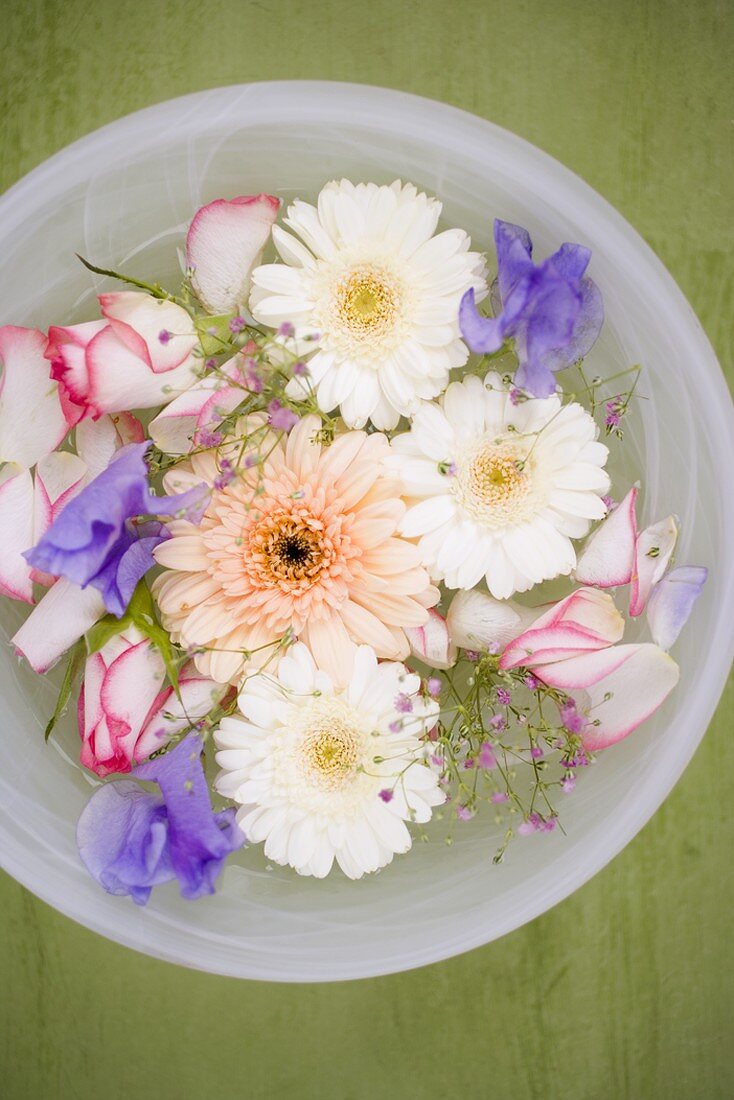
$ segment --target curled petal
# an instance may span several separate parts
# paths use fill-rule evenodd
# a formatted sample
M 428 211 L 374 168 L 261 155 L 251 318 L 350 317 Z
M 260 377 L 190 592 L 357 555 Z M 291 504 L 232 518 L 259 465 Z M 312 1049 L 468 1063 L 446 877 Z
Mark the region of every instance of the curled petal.
M 451 641 L 446 621 L 438 612 L 432 609 L 428 613 L 428 620 L 423 626 L 405 628 L 405 633 L 411 648 L 412 655 L 433 668 L 440 669 L 446 669 L 451 667 L 455 664 L 457 657 L 456 647 Z
M 50 376 L 49 364 L 44 355 L 47 343 L 46 337 L 38 330 L 3 325 L 0 329 L 0 463 L 11 462 L 28 469 L 59 445 L 69 429 L 69 423 L 62 409 L 57 386 Z
M 648 527 L 639 534 L 636 542 L 634 567 L 631 580 L 630 603 L 630 615 L 634 617 L 639 616 L 644 610 L 654 585 L 660 581 L 666 570 L 674 550 L 678 535 L 678 528 L 675 517 L 672 515 Z
M 199 341 L 190 316 L 181 306 L 168 300 L 155 298 L 149 294 L 132 291 L 120 291 L 99 296 L 101 311 L 119 340 L 136 356 L 146 363 L 155 374 L 169 373 L 187 360 Z M 130 402 L 132 408 L 136 402 Z
M 280 207 L 280 201 L 272 195 L 260 194 L 253 196 L 242 196 L 229 201 L 222 199 L 216 200 L 200 208 L 191 222 L 186 241 L 187 264 L 193 269 L 192 286 L 207 311 L 213 314 L 226 314 L 234 312 L 247 299 L 252 269 L 258 262 L 263 249 L 269 237 Z
M 705 567 L 691 566 L 682 566 L 671 571 L 654 587 L 647 606 L 647 619 L 653 639 L 662 649 L 667 650 L 671 648 L 689 617 L 707 579 L 708 571 Z
M 575 576 L 580 583 L 605 588 L 628 584 L 632 576 L 637 536 L 636 514 L 635 509 L 638 490 L 633 487 L 621 502 L 603 521 L 590 537 L 578 558 Z
M 624 621 L 609 595 L 592 588 L 581 588 L 550 608 L 536 620 L 528 630 L 518 636 L 507 646 L 500 660 L 500 668 L 507 670 L 522 667 L 534 668 L 562 660 L 567 660 L 581 654 L 605 649 L 621 639 L 624 628 Z

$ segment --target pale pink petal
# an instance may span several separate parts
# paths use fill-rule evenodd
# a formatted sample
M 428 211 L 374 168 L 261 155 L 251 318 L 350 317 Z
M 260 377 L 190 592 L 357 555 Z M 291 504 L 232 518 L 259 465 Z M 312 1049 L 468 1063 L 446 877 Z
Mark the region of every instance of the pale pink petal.
M 38 541 L 68 502 L 81 490 L 87 470 L 85 462 L 77 455 L 67 452 L 55 452 L 40 460 L 36 468 L 34 502 L 34 525 L 33 544 Z
M 617 645 L 594 651 L 582 652 L 571 658 L 567 657 L 559 661 L 541 666 L 537 671 L 538 678 L 548 685 L 570 692 L 576 689 L 588 689 L 593 685 L 611 675 L 628 659 L 630 650 L 636 647 L 627 645 Z
M 671 515 L 643 530 L 638 537 L 636 544 L 634 569 L 631 580 L 630 603 L 630 615 L 634 617 L 639 616 L 644 610 L 654 585 L 663 577 L 672 556 L 678 536 L 678 527 L 675 517 Z
M 168 300 L 155 298 L 147 293 L 127 291 L 99 295 L 99 300 L 102 314 L 109 322 L 119 340 L 137 357 L 143 359 L 155 374 L 171 372 L 189 358 L 199 339 L 190 316 L 182 307 Z M 137 407 L 132 401 L 129 407 Z
M 100 619 L 107 613 L 100 593 L 91 586 L 83 589 L 61 577 L 43 597 L 11 640 L 18 652 L 27 659 L 34 671 L 44 673 L 80 638 Z
M 14 466 L 6 466 L 3 471 L 4 479 L 0 485 L 0 595 L 29 603 L 33 603 L 33 588 L 30 567 L 21 554 L 33 545 L 33 481 L 30 471 Z
M 575 574 L 576 580 L 586 585 L 593 585 L 603 588 L 612 587 L 629 583 L 632 577 L 637 531 L 635 508 L 638 490 L 633 487 L 621 502 L 591 535 L 578 558 Z
M 242 388 L 229 386 L 217 375 L 209 375 L 194 384 L 174 400 L 151 421 L 149 428 L 150 436 L 158 447 L 167 454 L 184 454 L 189 452 L 194 444 L 197 430 L 215 431 L 220 422 L 241 403 L 246 395 Z
M 592 752 L 603 749 L 625 738 L 657 710 L 678 682 L 679 668 L 675 661 L 659 647 L 649 644 L 618 647 L 630 651 L 626 660 L 612 674 L 588 688 L 590 725 L 582 733 L 583 746 Z
M 708 573 L 706 567 L 682 566 L 671 571 L 654 587 L 647 606 L 647 619 L 654 642 L 666 651 L 671 648 L 689 617 L 696 601 L 702 592 Z
M 235 311 L 246 301 L 249 290 L 252 269 L 258 262 L 279 211 L 280 201 L 272 195 L 261 194 L 253 196 L 241 196 L 232 200 L 218 199 L 200 208 L 192 220 L 187 236 L 186 249 L 188 266 L 193 269 L 192 286 L 208 312 L 215 314 L 227 314 Z
M 0 462 L 10 462 L 26 468 L 33 467 L 40 458 L 54 450 L 67 434 L 69 424 L 63 412 L 56 383 L 51 377 L 49 364 L 44 355 L 48 339 L 38 330 L 3 325 L 0 330 Z
M 412 655 L 433 668 L 442 669 L 448 669 L 455 664 L 457 657 L 457 650 L 450 638 L 446 622 L 443 616 L 432 608 L 426 623 L 419 627 L 406 628 L 405 632 L 410 646 Z
M 161 694 L 156 706 L 148 716 L 135 746 L 134 755 L 135 762 L 141 762 L 163 745 L 175 734 L 185 729 L 208 713 L 222 694 L 222 687 L 211 680 L 197 675 L 194 670 L 183 671 L 179 678 L 179 695 L 175 694 L 172 688 Z

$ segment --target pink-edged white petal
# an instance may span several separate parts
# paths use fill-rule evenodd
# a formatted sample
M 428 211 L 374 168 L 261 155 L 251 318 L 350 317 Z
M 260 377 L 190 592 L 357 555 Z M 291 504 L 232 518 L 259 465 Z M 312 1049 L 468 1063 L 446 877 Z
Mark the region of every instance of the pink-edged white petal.
M 77 455 L 67 452 L 54 452 L 39 461 L 36 470 L 34 500 L 34 527 L 33 538 L 34 544 L 42 536 L 64 507 L 82 488 L 87 471 L 86 463 Z
M 675 517 L 671 515 L 644 529 L 637 538 L 630 594 L 630 615 L 634 617 L 639 616 L 644 610 L 653 588 L 663 577 L 672 556 L 678 536 L 678 527 Z
M 30 567 L 21 554 L 33 545 L 33 480 L 30 472 L 17 466 L 6 466 L 2 472 L 3 480 L 0 486 L 0 595 L 28 603 L 33 603 L 33 589 Z
M 508 600 L 500 601 L 481 591 L 460 591 L 452 600 L 447 616 L 447 625 L 453 644 L 462 648 L 499 652 L 521 633 L 526 630 L 537 616 L 537 612 Z
M 56 383 L 51 379 L 49 363 L 44 354 L 47 343 L 45 335 L 37 330 L 4 325 L 0 330 L 0 462 L 10 462 L 29 469 L 42 457 L 55 449 L 67 434 L 69 424 L 63 412 Z
M 150 423 L 149 433 L 155 444 L 167 454 L 187 454 L 195 444 L 197 432 L 204 430 L 215 431 L 223 419 L 237 408 L 246 395 L 241 386 L 229 386 L 219 373 L 207 376 L 194 384 L 159 413 Z
M 671 649 L 691 613 L 694 605 L 701 594 L 709 572 L 705 567 L 695 566 L 681 566 L 673 570 L 659 581 L 654 587 L 647 606 L 647 619 L 654 642 L 665 650 Z
M 627 736 L 656 711 L 678 682 L 679 668 L 669 655 L 652 642 L 616 646 L 594 653 L 589 653 L 539 669 L 537 675 L 543 682 L 566 692 L 586 692 L 583 704 L 577 694 L 575 698 L 590 721 L 582 734 L 583 746 L 591 751 L 606 748 Z
M 119 338 L 122 325 L 116 329 L 107 324 L 90 342 L 86 350 L 86 362 L 88 373 L 87 403 L 99 412 L 119 412 L 134 408 L 146 408 L 169 403 L 195 381 L 200 362 L 191 355 L 178 366 L 162 373 L 155 373 L 144 357 Z
M 26 658 L 35 672 L 44 673 L 80 638 L 107 613 L 100 592 L 92 587 L 82 588 L 61 577 L 43 597 L 11 640 L 18 653 Z
M 199 341 L 190 314 L 180 306 L 168 300 L 155 298 L 150 294 L 132 291 L 120 291 L 100 295 L 99 300 L 102 314 L 108 321 L 118 339 L 135 355 L 144 361 L 155 374 L 169 373 L 187 360 Z M 136 407 L 133 401 L 129 407 Z
M 525 666 L 535 668 L 536 664 L 544 665 L 590 651 L 603 650 L 621 639 L 624 628 L 624 621 L 609 594 L 587 587 L 579 589 L 551 607 L 537 618 L 530 628 L 510 642 L 500 660 L 500 668 L 507 670 Z
M 250 286 L 251 272 L 257 263 L 268 240 L 281 203 L 276 197 L 265 194 L 251 196 L 241 196 L 232 200 L 218 199 L 200 208 L 191 222 L 186 241 L 187 264 L 193 270 L 192 286 L 207 311 L 213 314 L 226 314 L 234 312 L 246 301 Z
M 578 557 L 575 573 L 576 580 L 585 585 L 592 585 L 602 588 L 612 587 L 629 583 L 632 576 L 637 535 L 636 510 L 637 488 L 633 487 L 618 506 L 614 509 L 592 534 Z
M 450 637 L 446 621 L 441 614 L 433 609 L 428 612 L 428 621 L 420 627 L 409 627 L 404 630 L 410 646 L 412 655 L 433 668 L 440 669 L 448 669 L 455 664 L 457 657 L 457 650 Z
M 608 747 L 628 736 L 658 709 L 679 681 L 679 667 L 671 657 L 656 645 L 646 644 L 614 647 L 627 652 L 624 661 L 606 677 L 587 688 L 589 724 L 582 734 L 582 744 L 590 751 L 597 751 Z
M 106 469 L 118 448 L 129 443 L 138 443 L 144 441 L 145 433 L 139 420 L 132 414 L 125 412 L 101 415 L 97 420 L 86 418 L 77 425 L 75 433 L 75 446 L 79 456 L 85 464 L 87 469 L 85 480 L 87 484 Z

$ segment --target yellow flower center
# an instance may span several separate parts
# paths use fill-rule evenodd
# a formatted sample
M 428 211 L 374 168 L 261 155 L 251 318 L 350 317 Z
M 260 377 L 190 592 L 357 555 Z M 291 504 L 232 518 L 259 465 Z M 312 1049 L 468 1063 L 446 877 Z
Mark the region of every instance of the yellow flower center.
M 361 738 L 356 730 L 337 720 L 332 722 L 327 726 L 318 726 L 307 732 L 301 746 L 305 768 L 312 782 L 322 789 L 333 790 L 339 787 L 355 774 L 360 753 Z
M 393 325 L 397 317 L 400 303 L 399 289 L 388 273 L 382 269 L 369 265 L 352 270 L 336 287 L 335 306 L 337 316 L 343 328 L 354 336 L 364 338 L 384 335 Z
M 452 488 L 464 511 L 476 521 L 492 530 L 523 521 L 536 511 L 539 495 L 531 454 L 531 443 L 526 440 L 505 438 L 483 443 L 458 464 L 457 474 L 452 480 Z

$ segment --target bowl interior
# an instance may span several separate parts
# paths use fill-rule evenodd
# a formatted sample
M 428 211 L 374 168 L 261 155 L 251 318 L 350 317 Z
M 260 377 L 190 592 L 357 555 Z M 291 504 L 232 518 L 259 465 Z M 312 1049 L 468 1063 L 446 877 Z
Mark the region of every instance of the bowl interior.
M 0 201 L 0 254 L 6 274 L 2 322 L 40 326 L 95 316 L 94 296 L 103 285 L 76 261 L 78 251 L 97 264 L 177 283 L 186 224 L 197 207 L 211 199 L 268 190 L 284 199 L 314 198 L 325 181 L 335 176 L 389 183 L 398 176 L 443 199 L 443 222 L 470 231 L 475 247 L 491 251 L 491 223 L 495 216 L 528 226 L 540 257 L 567 239 L 593 248 L 591 272 L 603 292 L 607 319 L 602 337 L 591 355 L 588 375 L 609 375 L 639 362 L 644 368 L 638 401 L 623 445 L 616 447 L 613 462 L 618 496 L 644 473 L 641 515 L 646 523 L 675 511 L 683 522 L 678 561 L 705 564 L 713 571 L 708 587 L 674 653 L 683 670 L 679 688 L 656 716 L 631 738 L 603 755 L 561 807 L 565 832 L 517 841 L 502 867 L 490 863 L 501 828 L 488 812 L 453 830 L 453 845 L 445 845 L 446 822 L 436 822 L 431 839 L 381 873 L 354 884 L 337 873 L 320 883 L 268 865 L 256 847 L 227 867 L 216 896 L 192 904 L 181 901 L 174 886 L 156 890 L 146 910 L 104 894 L 81 868 L 74 843 L 75 824 L 94 782 L 77 766 L 78 740 L 71 717 L 47 747 L 41 732 L 55 699 L 54 686 L 21 668 L 6 645 L 0 655 L 3 719 L 0 740 L 0 857 L 9 871 L 53 905 L 102 934 L 166 959 L 228 974 L 273 980 L 326 980 L 391 972 L 443 958 L 501 935 L 546 909 L 581 884 L 627 843 L 667 795 L 705 730 L 726 676 L 731 651 L 732 517 L 720 471 L 734 463 L 731 405 L 715 358 L 692 312 L 668 274 L 633 230 L 591 189 L 540 151 L 473 115 L 401 93 L 349 85 L 291 82 L 221 89 L 162 104 L 121 120 L 64 150 L 19 183 Z M 25 612 L 2 601 L 0 625 L 8 638 Z

